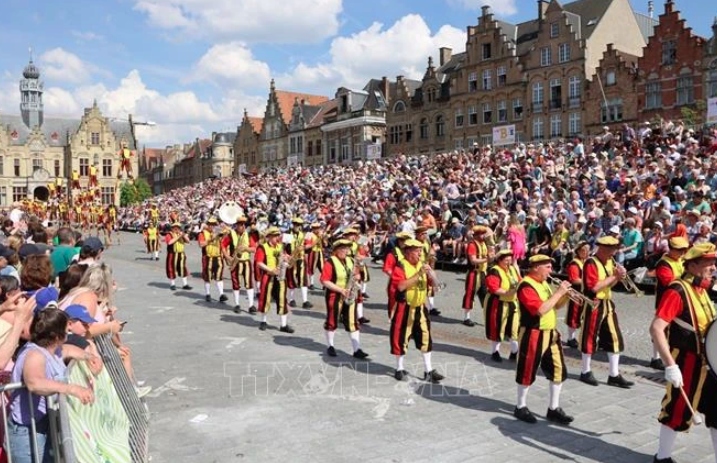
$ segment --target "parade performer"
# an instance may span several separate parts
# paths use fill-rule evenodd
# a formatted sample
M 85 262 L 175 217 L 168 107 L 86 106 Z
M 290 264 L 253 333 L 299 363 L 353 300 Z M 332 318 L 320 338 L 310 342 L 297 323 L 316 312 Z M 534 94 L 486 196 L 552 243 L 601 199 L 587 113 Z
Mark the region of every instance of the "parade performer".
M 324 255 L 323 251 L 324 245 L 324 232 L 319 223 L 312 223 L 310 232 L 305 235 L 305 245 L 308 250 L 306 261 L 309 286 L 309 290 L 314 290 L 317 288 L 314 284 L 314 275 L 317 271 L 321 274 L 324 262 Z
M 428 236 L 428 227 L 420 226 L 415 229 L 416 239 L 422 243 L 422 262 L 427 264 L 433 268 L 434 267 L 436 258 L 434 249 Z M 436 291 L 434 287 L 430 286 L 428 289 L 427 305 L 429 310 L 429 315 L 436 316 L 440 315 L 441 312 L 435 307 L 435 297 Z
M 713 283 L 712 276 L 716 269 L 717 251 L 712 243 L 702 243 L 694 246 L 684 255 L 684 274 L 668 285 L 661 297 L 655 318 L 650 327 L 652 338 L 665 365 L 666 390 L 658 420 L 661 424 L 659 438 L 659 447 L 653 461 L 659 463 L 673 463 L 671 457 L 677 433 L 688 431 L 693 417 L 683 395 L 687 396 L 693 409 L 705 415 L 705 424 L 709 429 L 714 450 L 717 455 L 717 377 L 709 371 L 704 352 L 705 347 L 704 340 L 708 328 L 715 318 L 715 310 L 708 293 Z
M 426 305 L 427 291 L 428 285 L 433 284 L 428 277 L 431 268 L 421 263 L 422 243 L 414 239 L 408 239 L 404 245 L 405 257 L 394 267 L 391 278 L 392 284 L 396 289 L 395 299 L 396 306 L 391 318 L 390 331 L 390 350 L 392 355 L 396 356 L 397 364 L 394 378 L 400 381 L 408 376 L 404 366 L 404 360 L 410 340 L 413 339 L 417 348 L 422 352 L 425 373 L 423 379 L 436 384 L 445 378 L 433 368 L 431 363 L 432 341 L 430 319 Z
M 590 247 L 589 243 L 582 241 L 577 244 L 574 251 L 574 257 L 566 266 L 567 279 L 571 284 L 573 289 L 579 293 L 583 293 L 583 269 L 585 262 L 589 256 Z M 565 344 L 572 348 L 578 349 L 577 332 L 580 328 L 583 311 L 582 305 L 572 300 L 569 303 L 566 318 L 566 323 L 568 327 L 568 340 Z
M 89 180 L 88 187 L 91 188 L 96 188 L 99 186 L 98 183 L 97 170 L 98 172 L 97 166 L 98 165 L 94 164 L 89 167 Z
M 477 294 L 481 303 L 483 303 L 486 291 L 485 288 L 485 278 L 489 257 L 488 247 L 485 241 L 485 235 L 488 231 L 488 228 L 482 225 L 477 225 L 472 228 L 473 240 L 467 245 L 466 252 L 468 260 L 468 272 L 466 278 L 465 289 L 462 306 L 464 311 L 464 319 L 463 324 L 470 327 L 474 327 L 475 323 L 470 318 L 470 314 L 474 306 L 474 300 Z
M 626 275 L 625 269 L 614 262 L 613 257 L 617 251 L 620 243 L 617 238 L 610 236 L 604 236 L 597 239 L 598 248 L 594 256 L 587 259 L 583 269 L 583 284 L 585 296 L 592 301 L 596 299 L 600 302 L 594 307 L 587 305 L 583 307 L 584 315 L 580 343 L 580 348 L 582 355 L 582 371 L 579 379 L 586 384 L 597 386 L 598 382 L 591 371 L 591 356 L 600 347 L 608 353 L 609 369 L 608 385 L 624 388 L 630 388 L 634 383 L 623 378 L 619 371 L 619 362 L 620 354 L 624 349 L 624 342 L 612 296 L 612 287 L 621 281 Z
M 510 352 L 509 360 L 516 361 L 518 349 L 518 335 L 520 323 L 520 313 L 518 307 L 516 291 L 521 280 L 520 270 L 513 263 L 513 252 L 509 248 L 499 252 L 496 258 L 496 263 L 489 269 L 486 280 L 487 295 L 484 304 L 486 338 L 492 342 L 492 360 L 496 362 L 503 362 L 499 351 L 501 342 L 510 341 Z
M 285 255 L 281 241 L 281 231 L 276 227 L 271 227 L 265 231 L 265 242 L 257 246 L 255 257 L 255 274 L 260 280 L 258 310 L 262 316 L 259 329 L 263 331 L 267 329 L 267 315 L 273 301 L 276 305 L 277 313 L 280 317 L 280 332 L 293 333 L 294 329 L 288 325 L 288 309 L 286 289 L 286 280 L 288 273 L 288 264 L 289 256 Z
M 77 190 L 81 189 L 80 182 L 80 175 L 78 171 L 74 169 L 73 168 L 71 175 L 71 189 L 73 190 Z
M 156 203 L 152 202 L 154 203 L 151 203 L 150 207 L 147 211 L 147 220 L 152 224 L 156 226 L 158 226 L 159 222 L 160 214 Z
M 335 332 L 339 323 L 343 324 L 345 330 L 349 333 L 353 350 L 353 358 L 364 359 L 369 356 L 360 348 L 360 333 L 356 303 L 360 287 L 360 271 L 355 262 L 349 255 L 351 244 L 350 240 L 340 239 L 334 243 L 332 255 L 323 265 L 320 280 L 325 289 L 325 300 L 327 312 L 324 326 L 327 344 L 327 354 L 332 357 L 337 356 L 334 344 Z
M 133 179 L 131 162 L 131 158 L 134 156 L 134 152 L 127 147 L 126 143 L 122 142 L 122 147 L 118 153 L 120 160 L 120 164 L 117 178 L 120 179 L 122 178 L 122 172 L 125 171 L 128 179 Z
M 552 261 L 549 256 L 538 254 L 529 258 L 530 271 L 518 286 L 517 296 L 520 313 L 519 357 L 516 369 L 517 401 L 514 416 L 520 420 L 529 423 L 538 421 L 527 406 L 527 396 L 530 387 L 535 381 L 539 366 L 550 383 L 549 392 L 549 404 L 546 416 L 547 420 L 561 424 L 570 424 L 574 418 L 567 415 L 559 405 L 559 399 L 563 382 L 567 379 L 567 370 L 557 325 L 557 310 L 567 302 L 570 281 L 563 281 L 553 293 L 547 281 L 552 271 Z
M 364 317 L 363 312 L 363 303 L 366 296 L 365 289 L 365 283 L 369 277 L 367 267 L 364 262 L 368 258 L 367 249 L 358 243 L 359 231 L 360 230 L 350 227 L 343 231 L 343 238 L 349 240 L 351 243 L 349 254 L 353 261 L 359 268 L 359 272 L 361 284 L 361 290 L 356 303 L 358 318 L 358 322 L 361 324 L 369 324 L 370 320 Z
M 291 242 L 286 244 L 286 252 L 291 256 L 293 263 L 289 273 L 288 283 L 289 295 L 289 307 L 296 307 L 296 303 L 294 297 L 294 290 L 299 287 L 303 303 L 302 308 L 307 309 L 312 308 L 313 304 L 308 301 L 308 296 L 307 275 L 305 261 L 305 239 L 302 227 L 304 223 L 303 219 L 297 217 L 292 220 L 292 238 Z
M 656 265 L 655 272 L 656 281 L 655 296 L 655 309 L 658 309 L 665 291 L 672 282 L 681 278 L 684 271 L 683 263 L 682 259 L 689 247 L 689 243 L 685 237 L 673 237 L 668 240 L 668 252 L 662 256 Z M 660 357 L 657 345 L 653 343 L 653 354 L 650 363 L 651 368 L 659 370 L 664 370 L 664 363 Z
M 143 233 L 144 239 L 146 245 L 147 253 L 150 254 L 150 259 L 159 260 L 159 231 L 156 226 L 152 223 L 148 224 L 145 224 Z
M 171 226 L 171 232 L 164 237 L 167 248 L 166 267 L 166 273 L 167 277 L 170 281 L 170 290 L 176 290 L 175 280 L 177 277 L 182 278 L 182 289 L 191 291 L 192 287 L 188 285 L 187 277 L 188 275 L 185 247 L 190 241 L 189 236 L 182 231 L 182 227 L 180 223 L 173 223 Z
M 246 225 L 247 223 L 247 218 L 243 216 L 239 216 L 235 224 L 235 228 L 222 240 L 222 253 L 227 266 L 229 268 L 235 305 L 234 312 L 238 314 L 241 310 L 240 303 L 240 290 L 242 285 L 246 291 L 249 305 L 249 313 L 253 314 L 257 312 L 254 301 L 254 279 L 251 261 L 251 256 L 256 252 L 256 246 L 251 246 L 249 235 Z
M 211 281 L 215 282 L 219 295 L 218 299 L 220 303 L 228 300 L 227 296 L 223 294 L 223 265 L 220 247 L 222 236 L 216 229 L 218 222 L 216 218 L 210 217 L 206 223 L 206 227 L 198 236 L 198 241 L 199 245 L 202 250 L 202 278 L 204 282 L 205 296 L 206 302 L 211 302 Z
M 396 243 L 395 247 L 387 254 L 384 260 L 384 264 L 382 270 L 388 277 L 387 292 L 387 311 L 389 319 L 393 316 L 393 312 L 395 309 L 395 295 L 396 289 L 392 281 L 392 276 L 394 268 L 405 259 L 403 251 L 406 240 L 413 238 L 413 235 L 407 232 L 400 232 L 395 235 Z

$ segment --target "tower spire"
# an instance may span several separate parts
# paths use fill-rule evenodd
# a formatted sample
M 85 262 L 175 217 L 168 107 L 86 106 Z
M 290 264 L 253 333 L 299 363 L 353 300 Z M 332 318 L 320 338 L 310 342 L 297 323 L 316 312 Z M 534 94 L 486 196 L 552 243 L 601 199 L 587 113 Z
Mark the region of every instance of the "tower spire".
M 33 63 L 32 48 L 29 48 L 30 58 L 28 65 L 23 69 L 23 77 L 20 81 L 21 102 L 20 107 L 23 121 L 30 130 L 42 126 L 44 115 L 44 107 L 42 99 L 43 89 L 43 84 L 40 78 L 40 72 L 36 65 Z

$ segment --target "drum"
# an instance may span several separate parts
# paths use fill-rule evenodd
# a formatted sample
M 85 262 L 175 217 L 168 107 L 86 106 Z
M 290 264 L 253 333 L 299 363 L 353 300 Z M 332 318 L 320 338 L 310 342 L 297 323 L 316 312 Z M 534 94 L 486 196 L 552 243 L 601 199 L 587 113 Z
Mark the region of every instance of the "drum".
M 717 375 L 717 320 L 714 320 L 709 326 L 706 331 L 706 334 L 704 338 L 704 350 L 707 363 L 713 374 Z

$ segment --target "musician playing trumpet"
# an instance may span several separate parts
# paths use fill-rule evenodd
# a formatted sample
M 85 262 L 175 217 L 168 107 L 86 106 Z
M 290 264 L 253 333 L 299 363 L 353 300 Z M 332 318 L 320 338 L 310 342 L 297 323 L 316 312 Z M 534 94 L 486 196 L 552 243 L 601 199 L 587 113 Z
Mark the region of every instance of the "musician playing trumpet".
M 283 265 L 288 265 L 289 256 L 284 253 L 284 247 L 281 241 L 281 231 L 276 227 L 269 227 L 265 233 L 265 241 L 257 247 L 255 257 L 255 273 L 260 280 L 258 310 L 262 314 L 259 329 L 263 331 L 267 330 L 267 314 L 273 301 L 276 305 L 277 313 L 280 317 L 280 331 L 287 333 L 293 333 L 294 329 L 288 325 L 288 313 L 286 283 L 286 279 L 278 278 L 281 274 Z
M 166 268 L 166 273 L 167 277 L 170 281 L 170 289 L 175 291 L 176 287 L 175 281 L 177 277 L 182 278 L 182 290 L 192 290 L 191 286 L 188 285 L 187 276 L 188 274 L 185 247 L 190 241 L 189 236 L 183 232 L 180 222 L 176 222 L 171 225 L 171 232 L 165 236 L 165 242 L 167 247 Z
M 308 294 L 307 275 L 305 259 L 305 237 L 302 228 L 304 223 L 303 219 L 297 217 L 292 219 L 292 241 L 286 245 L 286 251 L 292 258 L 292 265 L 289 272 L 289 276 L 287 280 L 289 292 L 289 307 L 296 307 L 296 303 L 294 297 L 294 290 L 299 288 L 301 293 L 303 303 L 301 308 L 308 309 L 314 306 L 308 300 Z
M 567 280 L 571 283 L 573 290 L 579 293 L 583 294 L 583 270 L 585 262 L 589 256 L 590 246 L 586 241 L 581 241 L 576 245 L 573 259 L 566 265 Z M 583 312 L 582 304 L 578 301 L 572 299 L 569 303 L 566 318 L 566 323 L 568 327 L 568 338 L 566 345 L 572 348 L 578 349 L 577 332 L 580 329 Z
M 484 303 L 486 338 L 492 342 L 491 359 L 496 362 L 503 362 L 499 351 L 501 343 L 510 340 L 510 361 L 516 361 L 518 350 L 518 335 L 520 319 L 517 303 L 517 290 L 521 277 L 519 269 L 513 263 L 513 254 L 511 249 L 504 249 L 497 254 L 495 264 L 490 268 L 486 277 L 486 285 L 488 293 Z
M 474 300 L 477 294 L 482 305 L 486 293 L 485 284 L 485 278 L 489 260 L 489 250 L 484 238 L 489 229 L 485 226 L 481 225 L 477 225 L 472 228 L 473 240 L 467 245 L 466 252 L 468 260 L 468 272 L 466 278 L 465 289 L 462 306 L 464 311 L 464 319 L 463 324 L 470 327 L 474 327 L 475 323 L 470 318 L 470 314 L 474 306 Z
M 249 306 L 248 312 L 252 314 L 257 312 L 254 302 L 254 280 L 251 262 L 251 255 L 255 252 L 256 248 L 251 246 L 249 234 L 246 227 L 247 219 L 244 215 L 237 217 L 235 225 L 233 230 L 222 239 L 222 254 L 230 273 L 235 305 L 234 312 L 238 314 L 241 310 L 240 303 L 240 290 L 242 286 L 246 289 Z
M 214 281 L 217 288 L 219 301 L 224 302 L 229 299 L 223 293 L 223 263 L 221 255 L 221 240 L 222 236 L 217 230 L 218 221 L 214 216 L 207 220 L 205 229 L 198 235 L 198 242 L 202 252 L 202 278 L 204 282 L 205 296 L 206 303 L 212 301 L 210 292 L 211 286 L 211 282 Z
M 427 264 L 433 268 L 436 260 L 435 251 L 432 246 L 430 239 L 428 237 L 428 227 L 420 226 L 415 229 L 416 239 L 420 241 L 423 245 L 422 252 L 422 262 Z M 427 303 L 429 314 L 433 316 L 437 316 L 441 313 L 435 306 L 435 295 L 436 291 L 433 285 L 428 288 Z
M 326 319 L 324 324 L 327 346 L 327 356 L 336 357 L 337 353 L 334 346 L 334 337 L 338 324 L 341 323 L 349 334 L 353 350 L 353 358 L 364 359 L 369 355 L 361 350 L 358 315 L 356 310 L 357 298 L 351 301 L 351 296 L 357 296 L 360 288 L 360 278 L 359 269 L 355 267 L 356 263 L 349 255 L 352 242 L 345 239 L 339 239 L 334 243 L 331 257 L 323 263 L 320 280 L 325 289 Z

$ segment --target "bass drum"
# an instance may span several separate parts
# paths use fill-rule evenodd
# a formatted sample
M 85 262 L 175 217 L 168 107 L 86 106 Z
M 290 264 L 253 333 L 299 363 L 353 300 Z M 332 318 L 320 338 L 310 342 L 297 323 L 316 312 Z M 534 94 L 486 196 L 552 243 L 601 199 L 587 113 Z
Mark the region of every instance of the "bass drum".
M 704 347 L 705 355 L 708 365 L 712 373 L 717 377 L 717 320 L 711 322 L 710 326 L 707 328 Z

